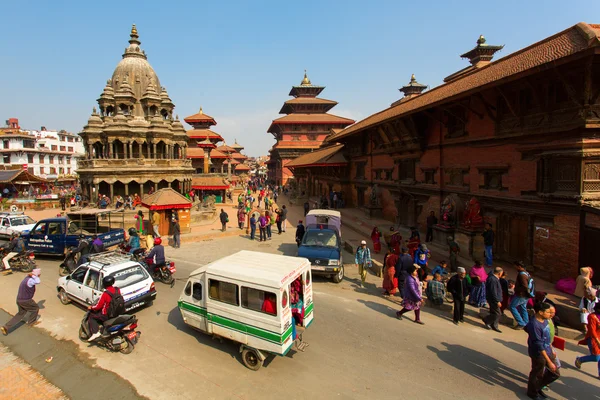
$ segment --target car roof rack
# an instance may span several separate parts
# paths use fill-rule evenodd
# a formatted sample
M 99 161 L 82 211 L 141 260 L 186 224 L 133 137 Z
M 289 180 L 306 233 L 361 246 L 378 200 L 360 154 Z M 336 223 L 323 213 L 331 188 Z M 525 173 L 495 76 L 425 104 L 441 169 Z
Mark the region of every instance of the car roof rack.
M 88 255 L 88 261 L 92 262 L 96 262 L 102 264 L 102 268 L 107 265 L 119 263 L 129 261 L 131 261 L 131 255 L 130 255 L 119 250 L 114 250 L 98 253 Z

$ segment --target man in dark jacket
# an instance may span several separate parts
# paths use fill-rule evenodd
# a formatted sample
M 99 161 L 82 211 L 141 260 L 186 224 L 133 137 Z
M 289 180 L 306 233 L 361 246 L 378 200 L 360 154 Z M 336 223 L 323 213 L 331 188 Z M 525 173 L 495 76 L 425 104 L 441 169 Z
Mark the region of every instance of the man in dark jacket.
M 501 315 L 501 308 L 503 295 L 502 292 L 502 288 L 499 280 L 503 272 L 502 268 L 498 267 L 494 267 L 493 274 L 489 275 L 485 283 L 486 291 L 486 298 L 490 308 L 490 314 L 482 319 L 484 323 L 484 327 L 489 330 L 489 328 L 499 333 L 501 333 L 498 327 L 498 322 Z
M 408 275 L 407 270 L 414 265 L 413 259 L 406 248 L 401 248 L 401 254 L 399 257 L 395 267 L 395 276 L 398 280 L 399 293 L 402 293 L 402 288 L 403 290 L 405 280 Z
M 221 212 L 219 216 L 221 224 L 222 224 L 222 231 L 225 232 L 226 230 L 226 225 L 228 221 L 228 214 L 223 210 L 225 209 L 221 209 Z
M 305 228 L 302 220 L 299 220 L 296 231 L 295 238 L 298 248 L 300 245 L 302 240 L 305 233 Z
M 426 238 L 426 242 L 431 242 L 433 239 L 433 228 L 438 222 L 438 220 L 436 216 L 434 211 L 431 211 L 429 216 L 427 217 L 426 222 L 427 227 Z
M 308 201 L 307 200 L 304 204 L 304 216 L 306 216 L 310 209 L 310 205 Z
M 173 247 L 176 248 L 180 248 L 180 225 L 176 217 L 174 215 L 172 218 L 172 222 L 173 242 Z
M 462 267 L 458 267 L 458 273 L 449 280 L 447 284 L 447 291 L 452 294 L 454 302 L 453 321 L 456 326 L 460 322 L 464 322 L 464 314 L 465 300 L 469 292 L 468 284 L 465 279 L 466 275 L 466 270 Z

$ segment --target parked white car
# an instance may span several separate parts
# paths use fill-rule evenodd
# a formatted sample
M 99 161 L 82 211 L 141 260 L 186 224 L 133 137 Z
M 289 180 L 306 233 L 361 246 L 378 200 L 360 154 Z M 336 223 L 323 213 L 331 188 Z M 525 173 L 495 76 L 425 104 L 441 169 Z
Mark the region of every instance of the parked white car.
M 10 238 L 14 232 L 19 232 L 20 234 L 29 233 L 33 228 L 37 222 L 30 217 L 21 212 L 12 213 L 6 212 L 0 212 L 0 238 Z
M 59 278 L 57 289 L 61 303 L 67 306 L 72 300 L 84 306 L 93 305 L 101 296 L 103 292 L 102 281 L 105 276 L 113 276 L 115 280 L 115 286 L 119 287 L 125 302 L 125 310 L 129 311 L 152 303 L 156 297 L 156 291 L 154 281 L 146 270 L 140 263 L 131 260 L 129 256 L 118 252 L 114 251 L 89 256 L 90 260 L 80 266 L 69 275 Z

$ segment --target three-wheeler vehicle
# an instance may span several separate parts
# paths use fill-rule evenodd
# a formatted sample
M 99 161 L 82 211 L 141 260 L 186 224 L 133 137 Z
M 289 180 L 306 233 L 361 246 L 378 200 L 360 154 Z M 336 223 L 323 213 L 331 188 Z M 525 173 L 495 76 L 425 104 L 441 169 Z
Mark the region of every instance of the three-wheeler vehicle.
M 251 370 L 258 370 L 269 354 L 283 356 L 296 344 L 296 350 L 303 351 L 308 344 L 302 340 L 302 333 L 312 323 L 314 316 L 311 271 L 308 259 L 251 251 L 240 251 L 199 268 L 191 273 L 178 302 L 184 322 L 193 328 L 216 337 L 229 339 L 240 344 L 240 350 L 243 364 Z

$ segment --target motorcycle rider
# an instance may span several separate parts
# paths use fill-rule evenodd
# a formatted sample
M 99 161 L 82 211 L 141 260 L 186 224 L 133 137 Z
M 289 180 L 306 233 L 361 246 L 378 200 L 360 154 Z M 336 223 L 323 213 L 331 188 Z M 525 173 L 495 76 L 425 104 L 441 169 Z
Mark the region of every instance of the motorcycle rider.
M 96 254 L 97 253 L 101 253 L 106 251 L 104 245 L 102 241 L 97 235 L 93 235 L 92 247 L 90 253 Z
M 148 258 L 152 258 L 154 263 L 152 266 L 148 265 L 149 273 L 152 275 L 154 269 L 164 266 L 166 263 L 164 248 L 162 244 L 162 238 L 158 237 L 154 239 L 154 246 L 150 252 L 146 257 Z
M 90 244 L 85 235 L 80 233 L 79 240 L 80 238 L 79 243 L 77 248 L 73 250 L 73 255 L 79 254 L 79 259 L 77 265 L 80 265 L 88 261 L 87 260 L 87 259 L 90 252 Z
M 130 227 L 128 231 L 129 235 L 128 245 L 130 248 L 128 254 L 133 254 L 134 251 L 140 248 L 140 239 L 136 230 L 132 227 L 131 229 Z
M 89 337 L 88 342 L 92 342 L 102 335 L 99 331 L 99 323 L 102 323 L 109 319 L 108 312 L 108 307 L 113 298 L 106 292 L 110 292 L 113 295 L 120 292 L 119 288 L 113 286 L 115 282 L 115 278 L 112 276 L 105 276 L 102 281 L 103 286 L 105 290 L 96 305 L 90 306 L 87 309 L 91 311 L 88 320 L 91 336 Z
M 9 264 L 9 260 L 10 260 L 16 256 L 25 252 L 25 245 L 23 240 L 18 232 L 13 232 L 11 239 L 6 249 L 8 252 L 6 256 L 2 259 L 4 269 L 3 274 L 6 275 L 12 273 L 11 268 Z

